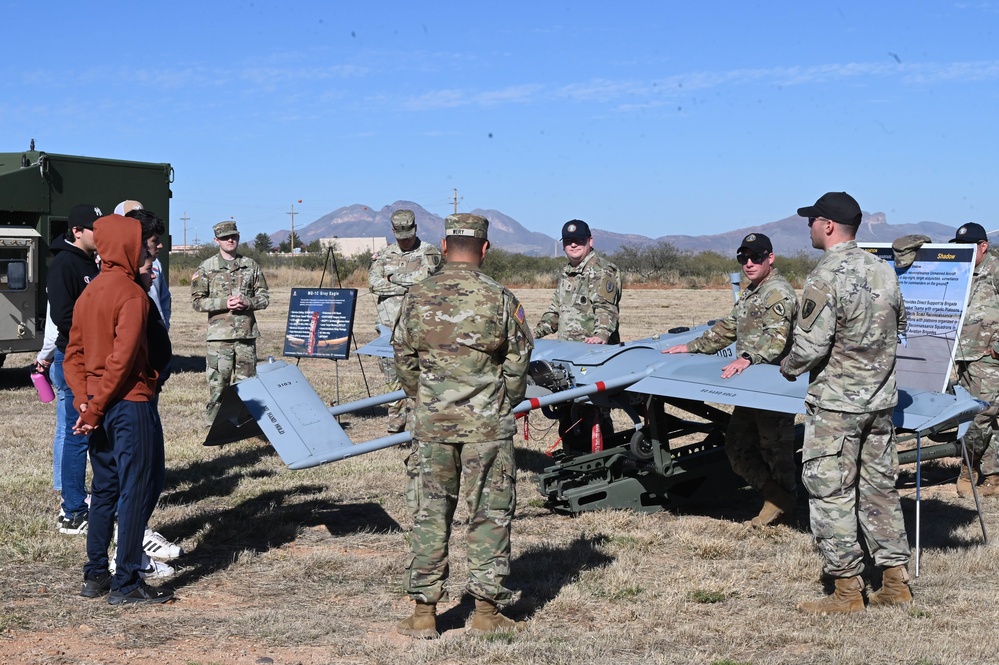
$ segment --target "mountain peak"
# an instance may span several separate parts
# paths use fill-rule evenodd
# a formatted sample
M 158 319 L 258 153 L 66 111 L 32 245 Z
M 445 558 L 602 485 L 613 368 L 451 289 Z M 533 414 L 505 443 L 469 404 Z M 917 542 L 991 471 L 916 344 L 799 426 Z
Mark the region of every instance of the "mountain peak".
M 593 228 L 594 244 L 601 253 L 612 254 L 625 245 L 639 247 L 665 241 L 671 243 L 679 250 L 692 252 L 711 251 L 733 256 L 743 237 L 753 231 L 765 233 L 772 239 L 777 255 L 792 255 L 802 252 L 813 252 L 805 219 L 795 215 L 783 219 L 718 234 L 697 236 L 687 235 L 667 235 L 654 238 Z M 398 200 L 379 209 L 359 203 L 341 207 L 296 230 L 301 240 L 307 243 L 321 238 L 336 237 L 385 237 L 387 242 L 394 242 L 390 219 L 393 212 L 400 209 L 414 210 L 419 235 L 428 242 L 438 245 L 444 234 L 444 218 L 413 201 Z M 531 231 L 512 218 L 497 210 L 476 208 L 470 212 L 486 217 L 490 223 L 490 245 L 506 251 L 537 256 L 560 256 L 562 250 L 557 238 L 545 233 Z M 910 234 L 928 235 L 936 242 L 945 242 L 953 236 L 953 228 L 932 222 L 890 225 L 884 212 L 864 213 L 857 239 L 864 242 L 890 242 L 899 237 Z M 274 244 L 287 239 L 290 231 L 284 230 L 271 235 Z M 545 229 L 556 234 L 559 228 Z

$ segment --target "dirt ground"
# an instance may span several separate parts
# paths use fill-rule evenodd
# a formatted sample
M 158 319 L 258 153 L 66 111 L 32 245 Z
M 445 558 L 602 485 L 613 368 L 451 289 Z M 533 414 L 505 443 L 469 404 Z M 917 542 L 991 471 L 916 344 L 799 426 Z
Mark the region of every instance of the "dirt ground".
M 460 593 L 464 573 L 462 528 L 453 534 L 451 600 L 440 607 L 443 639 L 427 643 L 394 634 L 393 625 L 411 609 L 400 585 L 409 529 L 400 451 L 392 449 L 303 471 L 288 471 L 264 441 L 250 440 L 219 448 L 202 447 L 201 411 L 205 397 L 202 318 L 188 309 L 186 288 L 174 286 L 173 338 L 178 371 L 164 390 L 160 408 L 167 434 L 167 483 L 152 525 L 185 547 L 170 583 L 178 599 L 169 605 L 122 609 L 78 596 L 85 539 L 60 535 L 52 528 L 57 500 L 51 489 L 52 412 L 38 403 L 27 377 L 30 356 L 12 356 L 0 374 L 0 396 L 9 426 L 0 439 L 0 662 L 86 665 L 110 663 L 256 664 L 385 663 L 780 663 L 986 663 L 999 645 L 989 628 L 999 620 L 999 610 L 991 600 L 996 579 L 993 548 L 984 548 L 974 509 L 953 497 L 953 462 L 928 463 L 924 469 L 920 522 L 925 549 L 915 608 L 847 618 L 803 618 L 792 610 L 795 601 L 821 595 L 819 559 L 811 544 L 803 495 L 792 524 L 763 532 L 743 526 L 758 508 L 758 498 L 745 488 L 729 488 L 691 508 L 648 515 L 625 511 L 589 512 L 574 518 L 551 514 L 536 489 L 536 475 L 550 463 L 544 451 L 555 441 L 550 422 L 532 414 L 530 439 L 517 438 L 518 499 L 512 575 L 519 597 L 510 612 L 530 624 L 524 633 L 489 639 L 467 637 L 462 628 L 472 606 Z M 731 291 L 657 291 L 625 290 L 622 339 L 633 339 L 722 316 L 731 308 Z M 354 357 L 340 364 L 303 360 L 300 367 L 322 396 L 345 402 L 379 390 L 382 381 L 375 362 Z M 260 358 L 280 354 L 290 288 L 274 288 L 272 307 L 261 314 Z M 355 441 L 380 436 L 386 423 L 383 411 L 347 418 L 344 426 Z M 360 345 L 373 338 L 374 302 L 360 295 L 354 332 Z M 899 480 L 911 541 L 915 525 L 915 482 L 910 466 Z M 547 304 L 548 290 L 517 290 L 533 323 Z M 996 502 L 986 505 L 986 524 L 994 532 L 999 525 Z

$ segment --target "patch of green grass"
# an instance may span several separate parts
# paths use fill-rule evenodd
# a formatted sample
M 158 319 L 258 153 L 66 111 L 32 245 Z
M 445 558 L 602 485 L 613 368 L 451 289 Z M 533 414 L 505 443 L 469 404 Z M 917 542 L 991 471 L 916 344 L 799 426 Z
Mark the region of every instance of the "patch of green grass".
M 494 643 L 507 644 L 512 644 L 515 640 L 515 631 L 511 630 L 502 630 L 483 634 L 480 636 L 483 641 Z
M 613 591 L 609 595 L 608 597 L 613 600 L 617 600 L 635 597 L 643 593 L 644 589 L 638 584 L 632 584 Z
M 908 611 L 909 616 L 922 619 L 931 617 L 931 613 L 924 608 L 918 607 L 911 607 Z
M 27 617 L 16 613 L 2 613 L 0 616 L 0 633 L 16 628 L 23 628 L 29 625 Z
M 725 594 L 721 592 L 704 590 L 705 589 L 696 589 L 691 594 L 691 599 L 696 602 L 710 604 L 722 602 L 726 599 Z
M 610 542 L 625 547 L 636 547 L 639 545 L 639 541 L 636 537 L 629 535 L 612 535 L 610 538 Z
M 752 661 L 736 661 L 728 659 L 723 659 L 721 660 L 712 661 L 710 665 L 752 665 Z

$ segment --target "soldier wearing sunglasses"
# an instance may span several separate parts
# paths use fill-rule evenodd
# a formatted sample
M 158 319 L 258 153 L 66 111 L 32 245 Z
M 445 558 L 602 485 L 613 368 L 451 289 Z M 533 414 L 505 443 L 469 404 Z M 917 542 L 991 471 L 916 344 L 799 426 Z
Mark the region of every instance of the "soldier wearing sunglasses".
M 737 358 L 723 368 L 722 378 L 730 378 L 754 364 L 779 364 L 791 346 L 791 333 L 797 312 L 797 299 L 793 288 L 774 266 L 775 258 L 770 238 L 760 233 L 751 233 L 744 238 L 737 252 L 737 259 L 750 283 L 743 291 L 729 316 L 716 322 L 713 327 L 692 341 L 666 349 L 662 353 L 715 353 L 735 342 Z M 796 471 L 793 457 L 794 415 L 735 406 L 726 435 L 726 451 L 733 469 L 764 497 L 764 505 L 751 524 L 760 528 L 792 514 L 795 504 Z

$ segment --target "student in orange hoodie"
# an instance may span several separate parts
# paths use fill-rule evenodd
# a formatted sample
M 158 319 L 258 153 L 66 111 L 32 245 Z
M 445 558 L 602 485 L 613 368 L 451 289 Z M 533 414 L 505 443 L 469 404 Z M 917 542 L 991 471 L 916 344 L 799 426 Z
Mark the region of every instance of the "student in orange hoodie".
M 155 435 L 155 409 L 152 402 L 158 373 L 150 366 L 147 331 L 150 302 L 140 280 L 140 270 L 149 257 L 139 221 L 114 214 L 100 218 L 93 224 L 97 251 L 102 258 L 101 272 L 75 304 L 64 368 L 80 416 L 73 429 L 77 433 L 89 435 L 90 458 L 93 469 L 92 494 L 82 597 L 99 597 L 107 593 L 111 605 L 162 603 L 173 598 L 172 590 L 148 586 L 140 576 L 143 532 L 164 483 L 164 453 L 162 439 Z M 116 513 L 119 525 L 115 574 L 109 574 L 108 552 Z

